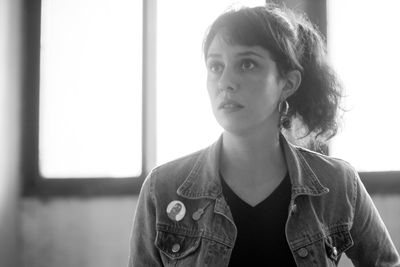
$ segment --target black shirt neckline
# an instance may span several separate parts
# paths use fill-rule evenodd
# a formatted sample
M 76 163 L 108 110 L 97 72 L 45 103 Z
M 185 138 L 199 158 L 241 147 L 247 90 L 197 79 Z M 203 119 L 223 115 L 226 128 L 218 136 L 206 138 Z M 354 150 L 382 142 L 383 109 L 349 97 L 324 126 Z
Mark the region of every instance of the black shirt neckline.
M 287 194 L 287 188 L 291 186 L 289 174 L 290 173 L 286 172 L 285 176 L 271 193 L 258 203 L 254 207 L 245 201 L 233 191 L 229 185 L 226 182 L 221 173 L 220 176 L 221 184 L 225 199 L 226 199 L 229 206 L 229 201 L 240 207 L 244 209 L 253 209 L 257 210 L 261 208 L 262 210 L 263 205 L 268 202 L 272 202 L 277 201 L 282 197 L 282 194 Z

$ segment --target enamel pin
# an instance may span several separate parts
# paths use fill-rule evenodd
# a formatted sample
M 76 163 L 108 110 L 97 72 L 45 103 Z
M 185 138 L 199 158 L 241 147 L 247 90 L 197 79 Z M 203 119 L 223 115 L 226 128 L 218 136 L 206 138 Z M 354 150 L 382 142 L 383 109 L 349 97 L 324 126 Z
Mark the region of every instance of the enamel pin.
M 184 205 L 181 201 L 175 200 L 171 202 L 170 202 L 167 207 L 167 214 L 170 219 L 174 221 L 179 221 L 183 219 L 186 213 L 186 209 Z

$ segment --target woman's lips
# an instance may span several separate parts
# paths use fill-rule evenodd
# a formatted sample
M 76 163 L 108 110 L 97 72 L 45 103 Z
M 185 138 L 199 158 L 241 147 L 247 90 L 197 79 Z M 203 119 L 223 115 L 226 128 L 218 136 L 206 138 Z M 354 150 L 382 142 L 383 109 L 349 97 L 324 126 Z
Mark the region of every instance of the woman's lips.
M 218 109 L 232 112 L 235 111 L 237 111 L 243 108 L 244 108 L 244 106 L 235 101 L 231 100 L 223 100 L 218 107 Z

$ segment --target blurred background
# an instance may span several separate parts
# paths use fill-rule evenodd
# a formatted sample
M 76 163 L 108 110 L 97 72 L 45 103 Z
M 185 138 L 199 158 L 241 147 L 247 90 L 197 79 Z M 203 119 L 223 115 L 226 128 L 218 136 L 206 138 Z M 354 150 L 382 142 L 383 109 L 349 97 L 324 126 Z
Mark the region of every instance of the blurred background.
M 143 179 L 154 166 L 203 148 L 217 139 L 221 130 L 213 118 L 206 90 L 206 73 L 202 53 L 202 41 L 207 28 L 218 15 L 231 5 L 259 5 L 265 1 L 204 0 L 200 1 L 161 0 L 0 0 L 0 267 L 114 267 L 127 266 L 129 251 L 129 237 L 138 194 Z M 345 114 L 340 132 L 329 144 L 329 154 L 348 160 L 356 167 L 384 220 L 396 246 L 400 249 L 400 161 L 396 152 L 400 150 L 398 139 L 400 131 L 398 101 L 400 89 L 398 78 L 400 55 L 400 40 L 398 35 L 400 2 L 395 0 L 374 1 L 370 0 L 282 0 L 287 6 L 306 13 L 326 37 L 330 59 L 345 85 Z M 339 266 L 353 266 L 345 257 Z

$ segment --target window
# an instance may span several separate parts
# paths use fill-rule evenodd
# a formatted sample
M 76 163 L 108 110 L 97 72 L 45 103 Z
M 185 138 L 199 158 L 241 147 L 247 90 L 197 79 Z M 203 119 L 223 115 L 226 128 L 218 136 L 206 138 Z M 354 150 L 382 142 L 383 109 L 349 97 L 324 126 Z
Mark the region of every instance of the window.
M 145 127 L 147 111 L 142 103 L 146 96 L 142 79 L 145 74 L 142 58 L 146 51 L 142 44 L 146 34 L 143 30 L 144 11 L 149 1 L 109 0 L 86 0 L 82 1 L 48 0 L 28 0 L 23 2 L 24 14 L 23 30 L 25 34 L 24 47 L 24 78 L 23 112 L 22 169 L 24 180 L 23 194 L 43 197 L 69 195 L 109 195 L 138 193 L 148 167 L 145 159 L 148 140 Z
M 330 0 L 328 4 L 328 47 L 331 59 L 345 86 L 345 105 L 344 124 L 342 130 L 334 139 L 331 145 L 332 155 L 342 158 L 350 162 L 360 173 L 361 178 L 365 179 L 366 185 L 370 192 L 384 192 L 396 190 L 394 185 L 400 181 L 400 163 L 397 152 L 400 148 L 397 138 L 400 131 L 398 103 L 400 87 L 396 80 L 400 58 L 400 39 L 397 33 L 400 22 L 398 12 L 400 5 L 399 1 L 383 0 L 377 5 L 375 1 L 369 0 L 346 1 L 342 0 Z
M 400 113 L 398 109 L 398 100 L 400 96 L 400 87 L 396 80 L 398 73 L 398 62 L 400 62 L 400 37 L 397 33 L 400 22 L 398 12 L 400 5 L 399 1 L 383 0 L 377 6 L 376 1 L 368 0 L 357 1 L 331 0 L 329 4 L 329 45 L 330 57 L 345 85 L 346 91 L 345 104 L 348 111 L 345 115 L 345 123 L 342 132 L 336 137 L 332 147 L 332 154 L 349 160 L 359 171 L 400 171 L 400 164 L 396 151 L 400 151 L 400 143 L 396 141 L 400 129 L 400 125 L 397 120 Z
M 44 178 L 138 177 L 142 171 L 142 151 L 141 147 L 142 121 L 142 5 L 141 1 L 119 0 L 42 0 L 41 7 L 40 85 L 39 124 L 39 169 Z

